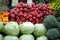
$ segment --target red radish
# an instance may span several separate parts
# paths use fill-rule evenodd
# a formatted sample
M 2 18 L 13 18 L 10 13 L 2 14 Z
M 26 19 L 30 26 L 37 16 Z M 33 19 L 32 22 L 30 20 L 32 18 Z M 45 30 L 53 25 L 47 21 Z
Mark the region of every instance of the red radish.
M 36 8 L 36 6 L 34 5 L 31 7 Z
M 20 14 L 20 16 L 24 17 L 24 14 Z
M 13 13 L 17 16 L 18 16 L 18 12 Z
M 34 20 L 32 20 L 32 23 L 35 24 L 37 22 Z
M 46 7 L 41 8 L 44 10 L 46 10 Z
M 46 15 L 49 15 L 48 11 L 47 13 L 46 11 Z
M 37 7 L 36 10 L 39 10 Z
M 43 16 L 43 13 L 38 14 L 41 16 Z
M 21 2 L 20 1 L 20 5 L 23 5 L 25 3 Z
M 23 4 L 23 7 L 26 8 L 29 6 L 27 4 Z
M 36 8 L 40 7 L 40 4 L 38 4 L 37 3 Z
M 17 19 L 19 20 L 19 17 L 17 15 L 16 18 Z
M 29 21 L 32 21 L 34 19 L 30 18 Z
M 41 17 L 39 23 L 43 23 L 43 17 Z
M 17 10 L 17 8 L 14 8 L 14 10 Z
M 43 13 L 46 13 L 46 11 L 43 11 Z
M 33 17 L 30 13 L 29 17 L 32 18 Z
M 36 5 L 34 4 L 36 3 L 32 3 L 32 6 Z
M 18 4 L 20 5 L 17 5 L 18 10 L 19 9 L 22 8 L 22 5 Z
M 24 11 L 27 11 L 27 8 L 24 8 Z
M 29 17 L 27 15 L 26 19 L 28 20 Z
M 11 21 L 16 21 L 13 19 L 13 18 L 9 20 Z
M 39 19 L 36 19 L 36 23 L 38 23 Z
M 31 9 L 31 6 L 28 5 L 28 9 Z
M 47 4 L 48 7 L 52 6 L 50 5 L 52 4 Z
M 40 15 L 38 13 L 36 17 L 39 18 L 40 18 Z
M 24 14 L 25 19 L 27 16 L 27 14 Z
M 49 10 L 51 10 L 51 8 L 49 7 L 46 8 Z
M 16 12 L 19 12 L 19 9 L 17 9 Z
M 15 18 L 15 15 L 14 14 L 10 14 L 11 19 L 12 18 Z
M 44 16 L 44 17 L 45 18 L 47 15 Z
M 24 19 L 26 18 L 22 18 L 22 21 L 26 20 Z
M 38 10 L 42 9 L 42 6 L 37 7 L 40 9 Z
M 23 11 L 23 8 L 20 8 L 20 11 Z
M 21 12 L 18 14 L 19 18 L 22 13 L 23 15 L 23 12 Z
M 19 16 L 20 20 L 24 17 L 20 16 L 20 18 Z
M 42 5 L 44 8 L 46 4 L 42 4 Z
M 33 17 L 33 19 L 36 19 L 36 17 Z
M 31 11 L 35 9 L 31 8 Z

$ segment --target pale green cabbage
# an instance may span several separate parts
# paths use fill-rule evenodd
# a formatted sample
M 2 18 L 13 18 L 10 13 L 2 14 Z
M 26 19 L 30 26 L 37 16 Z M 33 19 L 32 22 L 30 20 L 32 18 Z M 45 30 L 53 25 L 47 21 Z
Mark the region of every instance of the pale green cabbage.
M 45 36 L 40 36 L 42 37 L 39 37 L 35 40 L 47 40 L 49 39 Z
M 3 37 L 0 33 L 0 40 L 3 40 Z
M 6 36 L 5 35 L 4 40 L 19 40 L 18 37 L 12 36 Z
M 18 39 L 21 40 L 34 40 L 34 37 L 31 35 L 23 35 Z
M 34 30 L 34 25 L 30 22 L 26 22 L 24 23 L 19 25 L 21 33 L 24 34 L 31 34 Z
M 17 36 L 19 33 L 19 27 L 17 23 L 15 22 L 10 22 L 6 24 L 4 28 L 5 33 L 12 36 Z
M 44 25 L 42 24 L 35 24 L 34 31 L 34 35 L 37 37 L 41 36 L 46 34 L 46 29 Z

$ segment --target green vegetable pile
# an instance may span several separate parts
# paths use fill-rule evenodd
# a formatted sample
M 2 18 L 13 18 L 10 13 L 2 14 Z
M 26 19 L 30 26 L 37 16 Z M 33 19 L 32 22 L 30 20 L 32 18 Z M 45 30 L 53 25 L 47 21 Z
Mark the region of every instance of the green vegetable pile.
M 44 24 L 47 29 L 47 33 L 46 36 L 47 36 L 49 40 L 60 40 L 60 22 L 58 22 L 56 18 L 55 17 L 55 16 L 50 15 L 48 16 L 44 19 Z
M 60 40 L 60 22 L 58 22 L 56 18 L 54 18 L 56 17 L 52 15 L 48 15 L 44 20 L 44 23 L 38 24 L 38 23 L 34 25 L 33 23 L 29 22 L 25 22 L 21 24 L 18 25 L 18 23 L 12 21 L 8 23 L 5 25 L 4 26 L 2 22 L 0 22 L 0 40 Z
M 42 24 L 35 24 L 34 26 L 34 24 L 30 22 L 26 22 L 18 25 L 18 23 L 12 21 L 10 22 L 5 25 L 4 26 L 2 22 L 0 22 L 0 40 L 48 40 L 49 39 L 45 36 L 47 32 L 47 31 L 44 25 Z M 44 38 L 45 39 L 43 39 L 43 38 Z

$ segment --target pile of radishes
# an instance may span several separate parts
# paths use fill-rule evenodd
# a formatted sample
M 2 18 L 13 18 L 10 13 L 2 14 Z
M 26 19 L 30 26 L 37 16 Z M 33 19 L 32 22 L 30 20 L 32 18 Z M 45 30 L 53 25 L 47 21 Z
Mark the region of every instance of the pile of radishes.
M 47 15 L 54 15 L 55 14 L 50 8 L 50 4 L 43 4 L 43 5 L 32 3 L 32 5 L 30 7 L 28 4 L 20 2 L 16 7 L 17 8 L 12 9 L 9 14 L 9 21 L 14 21 L 20 24 L 24 22 L 29 21 L 33 23 L 34 24 L 39 23 L 43 23 L 44 19 Z

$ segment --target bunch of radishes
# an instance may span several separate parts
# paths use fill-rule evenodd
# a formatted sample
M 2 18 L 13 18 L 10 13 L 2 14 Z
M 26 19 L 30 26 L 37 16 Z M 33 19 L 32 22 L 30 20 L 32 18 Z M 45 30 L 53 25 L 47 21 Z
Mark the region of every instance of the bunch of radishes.
M 44 19 L 47 15 L 54 15 L 55 13 L 49 8 L 50 6 L 50 4 L 43 4 L 43 5 L 32 3 L 32 5 L 30 7 L 28 4 L 20 2 L 16 7 L 17 8 L 12 9 L 10 13 L 9 14 L 9 21 L 14 21 L 20 24 L 24 22 L 29 21 L 33 23 L 34 24 L 39 23 L 43 23 Z

